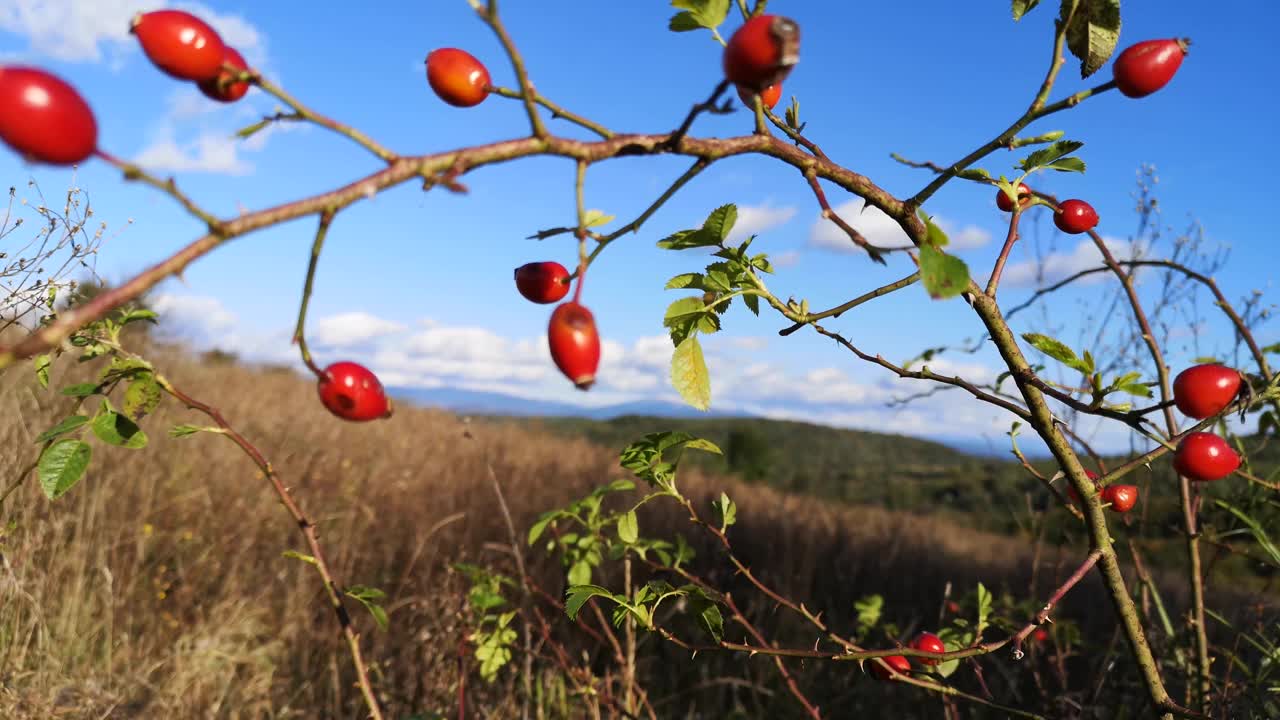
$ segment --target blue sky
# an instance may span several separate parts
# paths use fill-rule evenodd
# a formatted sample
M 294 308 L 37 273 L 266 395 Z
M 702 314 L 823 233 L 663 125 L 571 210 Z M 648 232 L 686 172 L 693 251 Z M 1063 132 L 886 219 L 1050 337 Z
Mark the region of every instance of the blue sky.
M 320 363 L 351 357 L 366 362 L 390 384 L 462 386 L 593 405 L 671 395 L 662 312 L 679 294 L 662 289 L 667 277 L 703 267 L 702 255 L 658 250 L 654 242 L 728 201 L 740 205 L 740 223 L 779 266 L 770 288 L 826 308 L 911 272 L 906 257 L 895 257 L 886 270 L 845 249 L 797 172 L 764 158 L 739 158 L 715 165 L 655 215 L 640 233 L 616 242 L 590 271 L 585 295 L 607 343 L 598 387 L 577 392 L 553 369 L 541 338 L 550 308 L 529 304 L 515 293 L 510 271 L 529 260 L 554 259 L 572 266 L 577 248 L 568 235 L 539 242 L 525 238 L 539 229 L 573 223 L 573 164 L 560 158 L 523 160 L 472 172 L 465 197 L 406 184 L 342 214 L 335 223 L 318 273 L 310 326 Z M 1230 16 L 1205 3 L 1126 0 L 1120 47 L 1148 38 L 1191 36 L 1192 52 L 1169 87 L 1139 102 L 1113 92 L 1031 127 L 1031 133 L 1060 129 L 1082 142 L 1088 173 L 1032 177 L 1037 189 L 1090 200 L 1102 217 L 1099 231 L 1123 251 L 1136 223 L 1131 195 L 1140 163 L 1156 164 L 1165 222 L 1180 229 L 1193 215 L 1232 255 L 1218 278 L 1231 298 L 1268 287 L 1275 256 L 1269 177 L 1278 155 L 1266 136 L 1278 111 L 1271 36 L 1280 6 L 1261 0 Z M 834 158 L 904 197 L 927 181 L 927 173 L 899 166 L 888 153 L 946 163 L 992 136 L 1023 110 L 1045 71 L 1056 3 L 1047 2 L 1020 23 L 1011 21 L 1007 2 L 844 3 L 772 0 L 770 10 L 797 19 L 803 32 L 802 61 L 784 85 L 784 99 L 798 96 L 809 136 Z M 377 168 L 364 152 L 318 128 L 283 127 L 239 143 L 230 134 L 276 108 L 272 99 L 255 90 L 233 107 L 218 105 L 153 69 L 126 31 L 132 13 L 162 5 L 128 0 L 0 0 L 0 59 L 44 66 L 76 84 L 98 113 L 102 148 L 167 174 L 213 212 L 227 216 L 333 188 Z M 520 136 L 528 131 L 520 105 L 495 96 L 471 110 L 446 106 L 427 88 L 422 59 L 434 47 L 459 46 L 485 61 L 496 84 L 516 85 L 497 40 L 462 0 L 384 3 L 355 13 L 347 3 L 296 2 L 175 4 L 201 14 L 256 66 L 312 107 L 360 128 L 402 154 L 423 153 Z M 671 34 L 667 2 L 594 3 L 506 1 L 504 19 L 541 93 L 618 131 L 657 132 L 671 129 L 720 80 L 720 48 L 707 33 Z M 885 402 L 928 387 L 895 379 L 808 332 L 780 338 L 781 318 L 752 316 L 739 305 L 726 318 L 726 331 L 707 340 L 715 406 L 854 427 L 1004 443 L 1010 417 L 950 391 L 901 409 Z M 314 224 L 309 218 L 234 241 L 160 289 L 167 327 L 199 346 L 218 345 L 261 360 L 294 362 L 289 342 Z M 21 188 L 32 177 L 51 195 L 73 182 L 91 193 L 96 216 L 121 231 L 102 248 L 98 269 L 117 281 L 189 242 L 201 229 L 166 197 L 123 181 L 109 167 L 92 161 L 77 171 L 26 165 L 8 151 L 0 154 L 0 178 Z M 962 301 L 933 302 L 916 286 L 827 323 L 866 349 L 900 362 L 929 347 L 976 337 L 980 325 Z M 957 253 L 984 279 L 1005 232 L 991 189 L 954 182 L 926 206 L 951 232 Z M 629 221 L 689 164 L 683 158 L 625 158 L 589 169 L 586 204 Z M 1057 231 L 1040 211 L 1011 259 L 1001 298 L 1012 305 L 1033 289 L 1032 248 L 1040 247 L 1057 273 L 1090 266 L 1097 256 Z M 931 368 L 989 380 L 998 372 L 997 357 L 944 354 Z M 858 200 L 828 189 L 832 204 L 873 239 L 893 241 L 872 214 L 857 215 Z M 699 119 L 693 134 L 725 137 L 750 132 L 751 118 L 744 113 Z M 1097 296 L 1102 284 L 1064 294 L 1049 316 L 1074 341 L 1076 301 Z M 1062 73 L 1056 97 L 1110 78 L 1109 67 L 1082 81 L 1073 60 Z M 1022 153 L 998 152 L 980 165 L 1008 173 Z M 1209 352 L 1226 340 L 1216 318 L 1203 328 Z M 1095 438 L 1105 447 L 1122 447 L 1124 433 L 1101 428 Z M 1043 330 L 1030 312 L 1013 324 L 1016 331 Z M 584 136 L 564 121 L 549 121 L 552 131 Z M 1175 368 L 1192 351 L 1175 346 Z M 1264 326 L 1261 340 L 1275 341 L 1275 326 Z M 741 22 L 734 11 L 724 34 Z

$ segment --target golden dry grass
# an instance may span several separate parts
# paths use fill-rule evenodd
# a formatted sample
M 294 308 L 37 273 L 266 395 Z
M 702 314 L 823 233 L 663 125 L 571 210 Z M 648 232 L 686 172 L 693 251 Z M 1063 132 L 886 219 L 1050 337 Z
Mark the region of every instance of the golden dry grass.
M 281 553 L 304 547 L 296 528 L 249 461 L 228 441 L 210 433 L 172 440 L 164 429 L 178 422 L 204 423 L 202 418 L 170 401 L 144 423 L 150 447 L 129 451 L 96 443 L 90 473 L 69 495 L 51 504 L 29 480 L 0 510 L 0 718 L 357 718 L 359 697 L 330 612 L 312 568 Z M 175 349 L 149 351 L 158 368 L 191 395 L 212 403 L 271 460 L 318 526 L 339 582 L 384 588 L 393 627 L 382 633 L 358 607 L 353 609 L 379 692 L 396 720 L 429 710 L 451 714 L 457 690 L 463 584 L 447 565 L 460 560 L 511 570 L 506 533 L 484 468 L 487 456 L 505 490 L 521 537 L 536 516 L 622 474 L 615 450 L 548 438 L 513 426 L 477 426 L 475 441 L 463 440 L 461 420 L 445 412 L 399 406 L 393 421 L 356 425 L 336 421 L 316 403 L 312 384 L 290 373 L 195 361 Z M 741 554 L 761 576 L 847 627 L 853 600 L 870 593 L 884 594 L 894 620 L 904 625 L 934 617 L 946 582 L 962 593 L 979 580 L 1025 597 L 1029 589 L 1030 548 L 1022 541 L 961 530 L 926 517 L 834 505 L 690 473 L 680 484 L 699 504 L 726 488 L 739 505 L 739 524 L 730 532 Z M 34 436 L 68 413 L 74 401 L 34 385 L 25 366 L 0 375 L 0 476 L 6 486 L 35 455 Z M 668 646 L 645 641 L 640 672 L 665 688 L 683 688 L 728 673 L 766 684 L 777 682 L 767 663 L 727 655 L 699 666 Z M 749 598 L 708 543 L 678 512 L 657 507 L 642 514 L 642 533 L 652 536 L 684 531 L 699 549 L 701 570 Z M 473 673 L 468 684 L 471 717 L 509 717 L 515 702 L 511 678 L 486 688 Z M 1035 592 L 1042 595 L 1077 559 L 1075 551 L 1048 551 Z M 552 593 L 563 587 L 557 567 L 538 553 L 530 553 L 535 570 Z M 742 703 L 733 686 L 703 693 L 704 707 Z M 53 389 L 86 373 L 66 358 L 52 372 Z M 749 602 L 768 630 L 785 630 L 770 604 Z M 1086 583 L 1067 610 L 1101 602 L 1092 583 Z

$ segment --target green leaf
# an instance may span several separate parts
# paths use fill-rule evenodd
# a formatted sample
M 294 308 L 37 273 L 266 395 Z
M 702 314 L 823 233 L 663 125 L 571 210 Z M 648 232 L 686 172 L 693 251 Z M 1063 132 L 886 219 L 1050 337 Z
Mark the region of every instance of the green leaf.
M 39 435 L 35 440 L 36 443 L 44 443 L 59 436 L 77 429 L 81 427 L 91 419 L 87 416 L 78 414 L 65 418 L 57 424 Z
M 213 429 L 187 424 L 181 424 L 171 428 L 167 433 L 174 438 L 179 438 L 186 437 L 204 431 Z
M 884 602 L 883 596 L 874 594 L 862 598 L 854 602 L 854 608 L 857 615 L 857 622 L 860 628 L 864 631 L 874 626 L 879 622 Z
M 1021 161 L 1017 167 L 1026 172 L 1030 172 L 1062 160 L 1083 146 L 1083 142 L 1071 140 L 1061 140 L 1033 152 Z M 1083 172 L 1083 162 L 1076 161 L 1081 165 L 1078 171 Z
M 1038 350 L 1052 358 L 1087 375 L 1090 371 L 1088 365 L 1078 358 L 1072 349 L 1063 343 L 1051 337 L 1036 333 L 1023 333 L 1022 338 Z
M 1066 33 L 1068 47 L 1073 55 L 1081 61 L 1081 78 L 1087 78 L 1103 66 L 1114 52 L 1121 31 L 1120 0 L 1080 0 Z M 1066 21 L 1074 0 L 1061 0 L 1060 21 Z
M 721 532 L 736 523 L 736 504 L 728 497 L 726 493 L 722 492 L 720 498 L 713 503 L 721 515 Z
M 1261 348 L 1261 352 L 1266 353 L 1272 353 L 1270 354 L 1280 353 L 1280 343 L 1275 343 Z
M 975 636 L 980 637 L 984 628 L 987 626 L 987 622 L 992 608 L 992 595 L 980 581 L 977 587 L 977 622 L 975 630 Z
M 705 290 L 702 280 L 702 275 L 698 273 L 687 273 L 675 276 L 666 283 L 664 289 L 676 289 L 693 288 L 701 290 Z
M 701 229 L 681 230 L 657 242 L 657 247 L 672 250 L 682 250 L 694 248 L 715 246 L 719 245 L 719 238 Z
M 528 544 L 533 545 L 541 536 L 550 523 L 562 515 L 560 510 L 551 510 L 542 514 L 529 530 L 528 535 Z
M 696 335 L 690 335 L 681 342 L 673 352 L 671 366 L 671 378 L 673 385 L 687 403 L 699 410 L 705 411 L 709 408 L 711 397 L 710 378 L 701 347 Z
M 617 532 L 620 540 L 625 543 L 630 544 L 635 543 L 638 539 L 638 519 L 635 510 L 630 510 L 619 517 L 617 524 Z
M 968 168 L 958 172 L 957 176 L 966 179 L 982 181 L 990 179 L 990 173 L 984 169 L 980 168 Z
M 63 387 L 60 391 L 62 395 L 74 397 L 87 397 L 97 393 L 100 385 L 93 383 L 79 383 Z
M 102 441 L 112 445 L 130 449 L 141 449 L 147 445 L 148 439 L 135 422 L 128 417 L 112 410 L 105 398 L 98 414 L 93 418 L 92 429 L 95 435 Z
M 968 267 L 963 261 L 929 245 L 920 247 L 920 267 L 922 283 L 929 295 L 935 300 L 954 297 L 962 293 L 967 289 L 970 279 Z
M 63 439 L 51 445 L 43 451 L 39 458 L 37 468 L 40 485 L 48 499 L 53 500 L 62 496 L 83 478 L 91 458 L 91 447 L 86 443 L 77 439 Z
M 687 596 L 689 610 L 695 615 L 701 628 L 718 644 L 723 638 L 723 617 L 717 604 L 701 589 L 691 586 L 686 586 L 690 588 Z
M 293 550 L 283 551 L 282 555 L 287 558 L 296 559 L 314 565 L 318 565 L 316 557 Z
M 118 321 L 121 326 L 137 321 L 148 321 L 154 324 L 158 324 L 158 314 L 150 309 L 134 308 L 125 312 L 119 317 Z
M 607 224 L 615 219 L 616 215 L 608 215 L 597 209 L 589 209 L 584 214 L 583 223 L 586 228 L 595 227 Z
M 743 301 L 751 312 L 758 317 L 760 312 L 759 307 L 759 296 L 752 294 L 746 294 L 742 296 Z
M 566 592 L 565 613 L 573 621 L 584 604 L 592 597 L 604 597 L 614 601 L 612 593 L 605 588 L 599 586 L 587 584 L 576 584 L 569 587 Z
M 671 303 L 665 312 L 663 322 L 664 326 L 670 327 L 691 315 L 700 315 L 706 312 L 705 306 L 700 296 L 690 296 L 682 298 Z
M 926 226 L 926 236 L 925 240 L 926 244 L 935 248 L 942 248 L 949 244 L 949 239 L 945 232 L 921 209 L 917 213 Z
M 672 0 L 671 5 L 676 8 L 684 11 L 672 18 L 669 24 L 669 28 L 677 32 L 700 28 L 715 29 L 726 19 L 730 6 L 730 0 Z M 690 23 L 694 27 L 687 27 Z
M 589 583 L 592 575 L 592 566 L 585 560 L 579 560 L 572 564 L 568 572 L 567 578 L 570 585 L 584 585 Z
M 1275 564 L 1280 565 L 1280 551 L 1267 534 L 1262 524 L 1238 508 L 1223 500 L 1214 500 L 1217 505 L 1227 510 L 1246 525 L 1258 544 L 1270 557 Z
M 702 226 L 702 231 L 715 237 L 718 244 L 726 239 L 736 222 L 737 218 L 737 209 L 735 204 L 726 204 L 712 211 Z M 727 0 L 725 6 L 727 10 Z
M 1054 161 L 1043 166 L 1043 168 L 1064 172 L 1073 172 L 1084 173 L 1086 169 L 1084 161 L 1074 157 L 1067 157 Z
M 34 371 L 38 382 L 42 388 L 47 389 L 49 382 L 49 375 L 48 370 L 52 363 L 52 356 L 49 354 L 42 354 L 35 357 L 33 361 Z
M 135 421 L 139 420 L 154 411 L 162 399 L 162 390 L 152 373 L 145 373 L 136 377 L 129 385 L 125 393 L 122 410 L 124 414 Z
M 1039 0 L 1012 0 L 1012 13 L 1014 21 L 1020 21 L 1024 15 L 1038 5 Z
M 1134 396 L 1146 398 L 1152 398 L 1153 394 L 1149 385 L 1140 383 L 1135 383 L 1117 386 L 1117 390 Z

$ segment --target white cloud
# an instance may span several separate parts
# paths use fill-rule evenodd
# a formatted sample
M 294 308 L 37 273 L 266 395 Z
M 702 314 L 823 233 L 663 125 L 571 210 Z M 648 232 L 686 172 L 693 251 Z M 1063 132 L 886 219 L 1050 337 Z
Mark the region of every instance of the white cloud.
M 752 235 L 757 235 L 788 222 L 796 213 L 796 208 L 791 206 L 775 208 L 767 204 L 757 206 L 740 205 L 737 208 L 737 219 L 729 235 L 726 239 L 726 243 L 735 245 Z
M 178 333 L 205 336 L 215 336 L 230 330 L 237 324 L 237 318 L 217 298 L 188 295 L 178 295 L 167 293 L 158 295 L 148 301 L 150 306 L 160 315 L 161 327 Z
M 104 58 L 104 49 L 111 55 L 115 65 L 126 53 L 138 52 L 136 41 L 129 33 L 130 23 L 135 13 L 161 9 L 167 5 L 163 0 L 8 0 L 0 5 L 0 29 L 27 37 L 32 53 L 69 62 L 101 62 Z M 260 64 L 266 59 L 265 38 L 254 26 L 238 15 L 218 13 L 199 3 L 178 3 L 176 7 L 192 12 L 212 26 L 224 40 L 240 51 L 251 64 Z
M 180 144 L 175 139 L 173 126 L 166 124 L 156 136 L 154 140 L 133 158 L 133 162 L 150 171 L 179 172 L 199 172 L 225 174 L 235 176 L 248 175 L 252 170 L 252 166 L 243 160 L 239 154 L 242 144 L 229 134 L 212 131 L 201 132 L 192 141 Z
M 1069 253 L 1054 252 L 1045 257 L 1041 268 L 1036 267 L 1040 264 L 1034 260 L 1010 264 L 1004 269 L 1000 285 L 1008 287 L 1034 287 L 1041 281 L 1038 270 L 1043 270 L 1043 282 L 1052 283 L 1084 270 L 1101 266 L 1103 262 L 1101 254 L 1091 238 L 1080 241 Z M 1128 241 L 1104 237 L 1103 241 L 1118 261 L 1133 259 L 1133 248 Z M 1108 278 L 1108 273 L 1097 273 L 1081 279 L 1080 284 L 1090 284 L 1100 282 Z
M 800 253 L 795 250 L 781 252 L 777 255 L 770 258 L 770 261 L 775 268 L 782 268 L 796 265 L 799 261 Z
M 404 331 L 407 327 L 402 324 L 380 318 L 365 312 L 348 312 L 323 318 L 318 321 L 310 334 L 313 343 L 337 347 L 344 347 L 362 345 L 376 338 Z
M 880 209 L 873 206 L 866 206 L 862 198 L 854 198 L 832 209 L 842 219 L 857 230 L 873 245 L 885 248 L 901 248 L 912 246 L 910 239 L 897 223 Z M 862 252 L 836 224 L 819 213 L 810 230 L 809 245 L 844 252 Z M 936 215 L 933 220 L 948 235 L 950 242 L 949 249 L 956 250 L 972 249 L 984 246 L 991 241 L 991 233 L 975 225 L 957 226 L 952 220 Z

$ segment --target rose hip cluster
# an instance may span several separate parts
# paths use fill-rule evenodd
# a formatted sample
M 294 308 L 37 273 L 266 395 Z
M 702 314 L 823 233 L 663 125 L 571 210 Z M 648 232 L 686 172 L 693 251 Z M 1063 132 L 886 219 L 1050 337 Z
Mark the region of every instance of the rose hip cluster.
M 1152 94 L 1169 83 L 1180 66 L 1190 41 L 1183 39 L 1161 39 L 1140 42 L 1128 48 L 1119 55 L 1112 66 L 1114 82 L 1121 93 L 1130 98 L 1140 98 Z M 1081 199 L 1069 199 L 1061 202 L 1054 211 L 1053 220 L 1057 228 L 1067 234 L 1082 234 L 1095 228 L 1100 220 L 1098 214 L 1091 204 Z M 1024 208 L 1031 204 L 1034 194 L 1025 183 L 1020 183 L 1016 191 L 1019 206 Z M 1004 212 L 1013 212 L 1015 202 L 1001 189 L 996 196 L 997 207 Z

